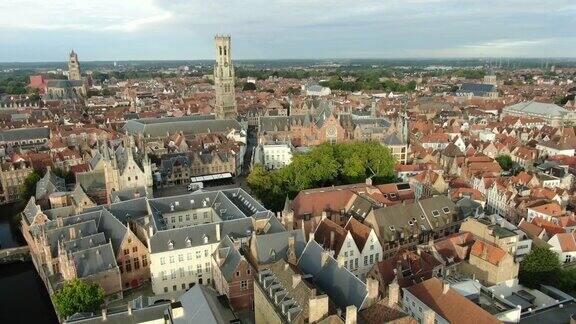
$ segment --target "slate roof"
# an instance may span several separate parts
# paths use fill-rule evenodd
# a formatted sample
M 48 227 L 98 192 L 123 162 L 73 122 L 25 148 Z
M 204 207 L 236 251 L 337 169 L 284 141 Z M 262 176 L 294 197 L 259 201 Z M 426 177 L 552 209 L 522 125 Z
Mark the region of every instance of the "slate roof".
M 234 129 L 241 130 L 242 126 L 238 121 L 230 119 L 220 120 L 215 120 L 213 115 L 195 115 L 197 116 L 175 117 L 132 119 L 127 121 L 122 129 L 132 135 L 140 134 L 146 137 L 150 136 L 151 138 L 165 137 L 167 133 L 172 133 L 182 132 L 188 135 L 192 135 L 204 133 L 216 133 L 229 132 Z
M 555 104 L 547 103 L 543 103 L 532 101 L 525 101 L 504 108 L 503 111 L 504 112 L 519 114 L 536 115 L 548 116 L 553 117 L 561 117 L 569 111 Z
M 223 304 L 216 291 L 212 287 L 196 284 L 178 299 L 183 306 L 185 316 L 181 319 L 174 319 L 174 324 L 195 323 L 206 324 L 210 323 L 221 324 L 227 324 L 237 318 L 227 305 Z
M 36 189 L 36 199 L 41 199 L 55 192 L 60 192 L 66 190 L 65 186 L 65 182 L 63 178 L 59 177 L 52 172 L 51 169 L 48 169 L 43 177 L 37 182 Z
M 160 253 L 172 250 L 177 250 L 195 246 L 200 246 L 209 244 L 213 244 L 218 242 L 217 238 L 218 224 L 212 223 L 193 226 L 157 231 L 150 239 L 150 249 L 151 253 Z
M 119 268 L 117 267 L 115 255 L 113 251 L 112 244 L 106 244 L 83 250 L 72 253 L 72 257 L 76 265 L 76 271 L 79 278 L 84 278 L 108 270 L 112 269 L 119 273 Z
M 475 96 L 483 96 L 487 94 L 487 93 L 494 92 L 495 90 L 495 86 L 491 84 L 487 84 L 467 83 L 463 83 L 460 87 L 456 92 L 456 95 L 464 95 L 470 93 L 471 93 Z
M 255 235 L 250 243 L 255 245 L 256 256 L 258 264 L 270 264 L 282 259 L 286 259 L 288 255 L 288 239 L 291 235 L 295 240 L 296 257 L 300 256 L 306 245 L 306 239 L 303 230 L 295 230 L 259 235 Z
M 367 296 L 367 292 L 366 285 L 346 268 L 339 266 L 337 261 L 328 255 L 326 263 L 322 265 L 322 258 L 323 248 L 315 241 L 311 239 L 306 246 L 298 262 L 298 266 L 304 273 L 312 275 L 311 279 L 319 288 L 323 290 L 338 307 L 344 309 L 349 305 L 355 305 L 358 309 L 362 309 L 364 301 Z
M 243 259 L 243 257 L 235 247 L 233 243 L 228 236 L 224 236 L 214 254 L 218 254 L 218 257 L 223 260 L 219 267 L 222 275 L 226 281 L 230 282 L 234 275 L 238 266 Z
M 26 128 L 12 129 L 0 131 L 0 142 L 6 142 L 26 140 L 45 139 L 50 139 L 50 129 L 43 127 L 37 127 L 35 128 Z

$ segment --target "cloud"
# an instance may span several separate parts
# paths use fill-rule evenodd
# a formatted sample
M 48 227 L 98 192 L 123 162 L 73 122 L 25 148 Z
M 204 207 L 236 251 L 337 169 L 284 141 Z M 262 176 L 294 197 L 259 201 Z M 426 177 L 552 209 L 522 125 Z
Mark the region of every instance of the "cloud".
M 292 0 L 53 0 L 46 1 L 28 0 L 0 0 L 0 41 L 3 45 L 0 60 L 25 58 L 38 60 L 59 59 L 62 55 L 52 51 L 60 46 L 82 49 L 87 57 L 96 59 L 125 58 L 153 59 L 198 58 L 210 58 L 213 54 L 211 39 L 215 33 L 232 34 L 237 58 L 301 58 L 475 56 L 561 56 L 565 53 L 576 53 L 576 43 L 569 43 L 576 14 L 575 0 Z
M 1 0 L 0 5 L 0 28 L 14 31 L 21 30 L 41 30 L 84 31 L 110 31 L 133 32 L 168 20 L 173 15 L 157 6 L 150 0 L 124 0 L 120 1 L 110 0 L 99 0 L 95 1 L 81 0 L 54 0 L 46 1 L 24 0 Z

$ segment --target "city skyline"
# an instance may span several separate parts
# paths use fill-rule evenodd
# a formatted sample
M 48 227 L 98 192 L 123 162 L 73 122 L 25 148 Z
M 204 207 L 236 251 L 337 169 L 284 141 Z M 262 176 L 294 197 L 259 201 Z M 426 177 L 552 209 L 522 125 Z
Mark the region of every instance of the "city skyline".
M 366 0 L 353 2 L 339 1 L 324 2 L 295 0 L 267 3 L 260 0 L 243 1 L 241 5 L 219 0 L 208 5 L 193 1 L 181 1 L 166 3 L 155 1 L 126 1 L 118 5 L 105 0 L 94 4 L 63 1 L 56 3 L 35 3 L 23 0 L 13 0 L 0 3 L 0 41 L 3 45 L 0 62 L 50 62 L 63 60 L 63 48 L 76 50 L 84 61 L 135 60 L 191 60 L 212 59 L 214 55 L 212 41 L 215 33 L 231 34 L 234 40 L 235 59 L 297 59 L 390 58 L 573 57 L 576 44 L 567 27 L 575 22 L 576 4 L 566 0 L 559 0 L 542 3 L 534 1 L 494 1 L 412 0 L 385 2 Z

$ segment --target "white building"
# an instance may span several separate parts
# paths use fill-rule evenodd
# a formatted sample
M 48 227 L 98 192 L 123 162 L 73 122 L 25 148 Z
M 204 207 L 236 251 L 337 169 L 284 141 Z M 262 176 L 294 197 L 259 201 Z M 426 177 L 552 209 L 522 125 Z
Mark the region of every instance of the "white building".
M 319 85 L 315 84 L 307 84 L 301 86 L 302 91 L 305 92 L 306 96 L 327 96 L 331 94 L 331 89 L 327 87 L 323 87 Z
M 212 276 L 211 266 L 212 255 L 220 241 L 220 224 L 216 223 L 161 231 L 154 234 L 150 239 L 150 269 L 153 292 L 157 295 L 178 292 L 183 293 L 195 284 L 211 284 Z
M 551 247 L 550 249 L 558 254 L 559 260 L 562 263 L 570 263 L 576 261 L 576 233 L 560 233 L 556 234 L 547 242 Z

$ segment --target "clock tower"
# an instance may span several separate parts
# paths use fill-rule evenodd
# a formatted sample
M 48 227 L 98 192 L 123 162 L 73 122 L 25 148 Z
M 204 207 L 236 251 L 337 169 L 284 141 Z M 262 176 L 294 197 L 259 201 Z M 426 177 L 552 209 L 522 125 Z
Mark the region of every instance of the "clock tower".
M 233 119 L 237 117 L 237 112 L 235 98 L 235 91 L 234 87 L 235 83 L 235 75 L 231 57 L 231 40 L 230 36 L 222 36 L 218 35 L 215 37 L 216 53 L 216 63 L 214 69 L 215 104 L 214 106 L 217 119 Z

